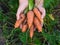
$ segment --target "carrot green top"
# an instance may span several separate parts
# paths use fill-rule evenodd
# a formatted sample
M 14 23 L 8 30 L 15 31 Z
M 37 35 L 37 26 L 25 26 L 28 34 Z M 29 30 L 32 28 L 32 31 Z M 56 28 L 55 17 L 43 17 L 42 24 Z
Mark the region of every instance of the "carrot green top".
M 34 7 L 34 0 L 28 0 L 29 6 L 29 10 L 32 10 Z

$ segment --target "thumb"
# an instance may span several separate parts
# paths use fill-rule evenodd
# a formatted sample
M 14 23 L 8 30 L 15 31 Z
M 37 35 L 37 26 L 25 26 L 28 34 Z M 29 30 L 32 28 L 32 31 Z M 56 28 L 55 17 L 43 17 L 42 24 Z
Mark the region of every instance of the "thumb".
M 20 18 L 20 12 L 21 14 L 20 5 L 17 11 L 16 16 L 17 20 L 21 19 Z

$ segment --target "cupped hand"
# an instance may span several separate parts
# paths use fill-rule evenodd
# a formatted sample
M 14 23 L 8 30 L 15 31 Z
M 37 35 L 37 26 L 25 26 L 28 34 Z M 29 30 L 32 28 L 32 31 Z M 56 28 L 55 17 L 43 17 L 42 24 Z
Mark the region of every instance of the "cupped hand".
M 26 8 L 28 7 L 28 0 L 19 0 L 19 5 L 16 15 L 17 20 L 21 19 L 21 14 L 25 9 Z M 20 26 L 21 30 L 22 28 L 22 23 Z
M 16 15 L 17 20 L 21 19 L 20 18 L 20 14 L 25 10 L 23 9 L 27 8 L 28 4 L 28 0 L 19 0 L 19 5 Z
M 39 10 L 42 14 L 41 19 L 42 17 L 42 21 L 43 20 L 46 14 L 46 12 L 44 6 L 43 8 L 44 0 L 35 0 L 35 5 Z M 43 26 L 43 23 L 40 24 Z

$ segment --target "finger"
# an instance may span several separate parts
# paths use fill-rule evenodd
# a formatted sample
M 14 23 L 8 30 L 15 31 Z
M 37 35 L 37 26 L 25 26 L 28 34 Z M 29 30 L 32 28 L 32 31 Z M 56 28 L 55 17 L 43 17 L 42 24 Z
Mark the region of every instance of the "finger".
M 18 7 L 17 14 L 16 15 L 18 21 L 20 18 L 21 17 L 19 17 L 22 12 L 23 12 L 26 7 L 27 9 L 28 3 L 28 1 L 27 0 L 21 4 L 19 4 L 19 9 Z
M 17 20 L 21 19 L 20 18 L 20 14 L 21 12 L 20 8 L 21 8 L 20 5 L 17 11 L 16 16 Z
M 23 14 L 21 14 L 20 17 L 21 21 L 22 19 L 23 21 L 20 25 L 21 30 L 22 28 L 22 26 L 25 19 L 25 15 Z
M 45 17 L 46 13 L 45 9 L 42 7 L 38 7 L 38 8 L 42 14 L 42 19 Z

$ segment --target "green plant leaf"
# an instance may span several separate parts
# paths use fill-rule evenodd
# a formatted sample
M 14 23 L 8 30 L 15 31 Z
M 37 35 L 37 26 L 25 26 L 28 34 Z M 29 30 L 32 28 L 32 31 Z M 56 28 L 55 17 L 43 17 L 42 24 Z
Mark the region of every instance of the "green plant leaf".
M 29 10 L 32 10 L 34 6 L 34 0 L 28 0 L 29 2 Z

